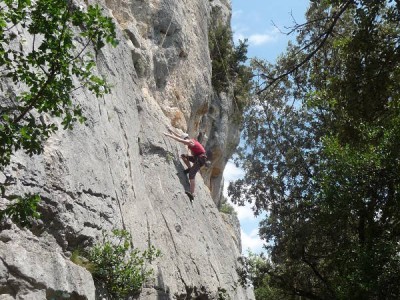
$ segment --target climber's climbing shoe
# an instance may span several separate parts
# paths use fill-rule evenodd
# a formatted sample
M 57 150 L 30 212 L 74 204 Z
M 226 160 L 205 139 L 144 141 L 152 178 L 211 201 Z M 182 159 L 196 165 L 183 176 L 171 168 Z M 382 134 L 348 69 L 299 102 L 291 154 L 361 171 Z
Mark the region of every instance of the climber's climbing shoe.
M 192 200 L 193 202 L 194 198 L 193 194 L 188 191 L 185 191 L 186 194 L 189 198 L 191 202 Z

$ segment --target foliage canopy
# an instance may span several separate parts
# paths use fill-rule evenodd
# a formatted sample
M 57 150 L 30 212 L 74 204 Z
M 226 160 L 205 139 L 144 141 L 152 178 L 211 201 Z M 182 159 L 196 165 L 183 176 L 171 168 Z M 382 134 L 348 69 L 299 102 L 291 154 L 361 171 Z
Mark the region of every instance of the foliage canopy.
M 236 47 L 233 42 L 233 35 L 230 27 L 222 22 L 222 18 L 220 12 L 217 8 L 213 8 L 209 33 L 209 42 L 210 56 L 212 63 L 212 84 L 217 93 L 228 92 L 231 88 L 233 91 L 233 96 L 236 107 L 236 113 L 240 118 L 245 108 L 249 101 L 252 87 L 252 76 L 251 69 L 244 64 L 247 60 L 247 49 L 248 47 L 247 40 L 241 41 L 241 39 Z
M 291 43 L 275 65 L 256 59 L 251 62 L 255 73 L 266 79 L 259 84 L 259 94 L 246 113 L 243 137 L 245 141 L 237 163 L 244 168 L 247 175 L 229 186 L 229 193 L 237 203 L 253 202 L 257 213 L 267 211 L 267 217 L 260 225 L 260 235 L 267 242 L 270 259 L 268 266 L 268 284 L 287 295 L 304 297 L 308 299 L 398 299 L 400 292 L 400 221 L 400 154 L 398 150 L 400 145 L 400 46 L 400 3 L 396 1 L 341 1 L 312 1 L 306 15 L 307 23 L 295 26 L 298 43 Z
M 129 295 L 133 295 L 139 293 L 144 282 L 153 274 L 152 270 L 147 269 L 147 264 L 151 262 L 162 254 L 160 251 L 151 246 L 146 250 L 142 252 L 138 249 L 131 246 L 131 235 L 125 230 L 116 230 L 112 231 L 113 237 L 103 232 L 103 240 L 88 251 L 88 259 L 91 263 L 92 273 L 94 277 L 103 281 L 107 288 L 113 299 L 124 299 Z
M 99 6 L 88 6 L 87 13 L 64 0 L 12 1 L 3 1 L 0 13 L 0 63 L 2 80 L 12 80 L 16 86 L 23 90 L 18 94 L 5 94 L 1 104 L 0 141 L 0 164 L 4 166 L 9 164 L 11 155 L 15 151 L 21 148 L 31 155 L 41 153 L 43 141 L 58 128 L 55 122 L 46 122 L 42 116 L 61 117 L 64 129 L 71 128 L 75 120 L 84 121 L 81 108 L 78 104 L 72 103 L 71 94 L 76 88 L 86 87 L 98 97 L 110 90 L 104 80 L 91 73 L 96 63 L 91 51 L 97 51 L 104 46 L 104 40 L 115 45 L 115 28 L 110 18 L 102 16 Z M 74 31 L 74 26 L 83 28 L 78 35 Z M 74 83 L 73 76 L 77 79 L 78 83 Z M 25 33 L 18 35 L 18 30 Z M 94 47 L 89 49 L 89 43 Z
M 98 97 L 109 92 L 109 87 L 104 79 L 94 74 L 93 70 L 96 65 L 95 54 L 107 43 L 115 46 L 117 42 L 115 38 L 115 26 L 110 18 L 103 16 L 99 5 L 88 6 L 86 10 L 73 5 L 72 1 L 58 0 L 2 0 L 0 4 L 0 73 L 2 88 L 0 107 L 0 171 L 10 164 L 11 157 L 16 151 L 21 149 L 30 155 L 42 153 L 44 141 L 57 130 L 59 121 L 64 129 L 70 129 L 76 121 L 84 122 L 85 118 L 80 105 L 73 101 L 72 95 L 77 89 L 86 88 Z M 17 202 L 0 212 L 0 217 L 9 216 L 18 222 L 18 212 L 21 207 L 36 207 L 37 198 L 27 195 L 19 198 L 20 206 Z M 7 183 L 1 185 L 3 197 L 12 200 L 16 197 L 4 195 Z M 33 210 L 32 216 L 38 215 Z M 5 89 L 6 86 L 14 88 Z

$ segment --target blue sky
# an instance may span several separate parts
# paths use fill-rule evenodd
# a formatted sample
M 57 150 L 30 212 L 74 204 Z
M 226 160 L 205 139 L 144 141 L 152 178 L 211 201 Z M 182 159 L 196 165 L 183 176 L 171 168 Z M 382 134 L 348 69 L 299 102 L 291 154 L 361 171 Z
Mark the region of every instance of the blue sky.
M 309 4 L 309 0 L 232 0 L 232 20 L 231 24 L 234 35 L 234 41 L 248 39 L 248 58 L 256 57 L 261 58 L 273 63 L 276 59 L 278 55 L 284 51 L 288 42 L 294 36 L 288 36 L 283 33 L 288 31 L 286 28 L 293 25 L 293 17 L 299 24 L 305 21 L 304 15 Z M 241 225 L 241 231 L 243 254 L 246 254 L 248 249 L 257 253 L 261 252 L 263 243 L 258 236 L 258 224 L 262 217 L 255 218 L 251 209 L 251 204 L 244 207 L 239 207 L 235 206 Z M 243 171 L 235 167 L 232 162 L 228 162 L 224 172 L 225 184 L 225 196 L 228 183 L 243 176 Z
M 299 24 L 305 21 L 304 15 L 309 4 L 309 0 L 232 0 L 232 19 L 231 23 L 234 34 L 234 40 L 247 38 L 249 43 L 248 54 L 249 57 L 257 57 L 265 59 L 273 63 L 277 56 L 285 50 L 288 40 L 294 37 L 289 37 L 281 32 L 288 32 L 287 27 L 293 26 L 293 17 Z

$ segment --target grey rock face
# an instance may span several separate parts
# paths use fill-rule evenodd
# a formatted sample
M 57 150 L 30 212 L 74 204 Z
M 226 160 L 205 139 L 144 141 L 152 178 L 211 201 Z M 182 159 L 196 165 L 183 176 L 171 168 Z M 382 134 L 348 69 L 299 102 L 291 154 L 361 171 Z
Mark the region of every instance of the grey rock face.
M 0 274 L 2 275 L 0 281 L 0 298 L 3 299 L 1 295 L 7 295 L 11 299 L 29 299 L 36 300 L 49 299 L 56 297 L 70 299 L 94 299 L 95 295 L 95 290 L 91 274 L 83 268 L 77 266 L 64 256 L 60 248 L 55 241 L 53 237 L 44 235 L 39 238 L 26 231 L 12 230 L 6 230 L 1 232 L 0 237 Z
M 44 154 L 31 158 L 19 152 L 11 166 L 0 175 L 0 181 L 4 182 L 6 174 L 15 183 L 7 192 L 20 193 L 40 193 L 43 199 L 40 209 L 43 221 L 35 225 L 31 231 L 19 229 L 13 225 L 0 233 L 0 299 L 95 299 L 99 297 L 90 274 L 83 268 L 72 263 L 68 257 L 73 250 L 89 246 L 99 239 L 102 230 L 109 231 L 114 228 L 125 228 L 132 234 L 134 246 L 144 250 L 150 242 L 164 254 L 152 264 L 155 279 L 145 285 L 138 299 L 219 299 L 219 291 L 226 290 L 231 300 L 254 299 L 252 293 L 238 285 L 237 259 L 241 252 L 240 238 L 230 221 L 226 222 L 216 207 L 221 193 L 222 171 L 238 139 L 238 129 L 229 119 L 232 103 L 227 95 L 214 95 L 211 85 L 211 66 L 208 51 L 208 20 L 211 7 L 208 0 L 193 1 L 151 0 L 107 0 L 101 4 L 108 8 L 117 25 L 120 44 L 115 48 L 106 48 L 98 54 L 98 72 L 104 75 L 113 86 L 112 93 L 99 100 L 84 91 L 77 91 L 73 96 L 82 106 L 88 120 L 86 126 L 77 126 L 71 131 L 59 131 L 46 142 Z M 217 153 L 212 167 L 196 177 L 196 199 L 191 203 L 184 192 L 188 185 L 179 156 L 186 149 L 162 134 L 170 124 L 195 136 L 202 135 L 205 143 Z M 217 1 L 217 5 L 224 5 L 229 17 L 229 8 L 224 1 Z M 6 199 L 0 199 L 1 205 L 7 204 Z

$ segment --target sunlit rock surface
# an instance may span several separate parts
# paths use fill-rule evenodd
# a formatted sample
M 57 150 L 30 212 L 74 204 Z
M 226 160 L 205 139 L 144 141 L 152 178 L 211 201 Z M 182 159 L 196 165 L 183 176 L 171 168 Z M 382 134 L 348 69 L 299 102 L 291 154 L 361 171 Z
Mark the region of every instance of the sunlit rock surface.
M 153 263 L 154 279 L 146 284 L 138 299 L 220 299 L 219 294 L 225 290 L 230 299 L 253 299 L 252 291 L 243 289 L 239 284 L 236 270 L 241 250 L 237 220 L 224 219 L 216 206 L 220 200 L 222 188 L 222 173 L 226 163 L 239 139 L 239 129 L 230 118 L 232 114 L 232 100 L 227 95 L 215 95 L 211 85 L 211 64 L 208 47 L 209 18 L 212 6 L 220 6 L 227 23 L 230 17 L 230 1 L 191 0 L 177 1 L 170 0 L 130 1 L 107 0 L 100 4 L 105 8 L 104 12 L 114 18 L 120 43 L 116 48 L 106 47 L 97 55 L 98 73 L 104 75 L 113 86 L 111 94 L 96 100 L 88 91 L 78 90 L 72 97 L 83 106 L 88 125 L 76 125 L 72 131 L 60 131 L 48 139 L 43 155 L 30 158 L 21 153 L 16 156 L 11 166 L 0 174 L 0 181 L 11 180 L 13 184 L 9 191 L 17 193 L 40 193 L 43 199 L 41 204 L 42 222 L 38 222 L 31 230 L 22 230 L 11 223 L 0 234 L 0 299 L 102 299 L 89 272 L 69 260 L 72 251 L 92 245 L 98 240 L 103 229 L 124 228 L 132 234 L 134 246 L 144 250 L 150 242 L 164 254 Z M 200 138 L 213 152 L 213 165 L 196 176 L 196 197 L 192 204 L 183 191 L 189 187 L 179 156 L 186 149 L 162 134 L 169 125 L 188 132 L 191 136 Z M 9 89 L 6 82 L 1 82 L 2 92 Z M 6 200 L 1 198 L 1 205 L 6 205 Z

